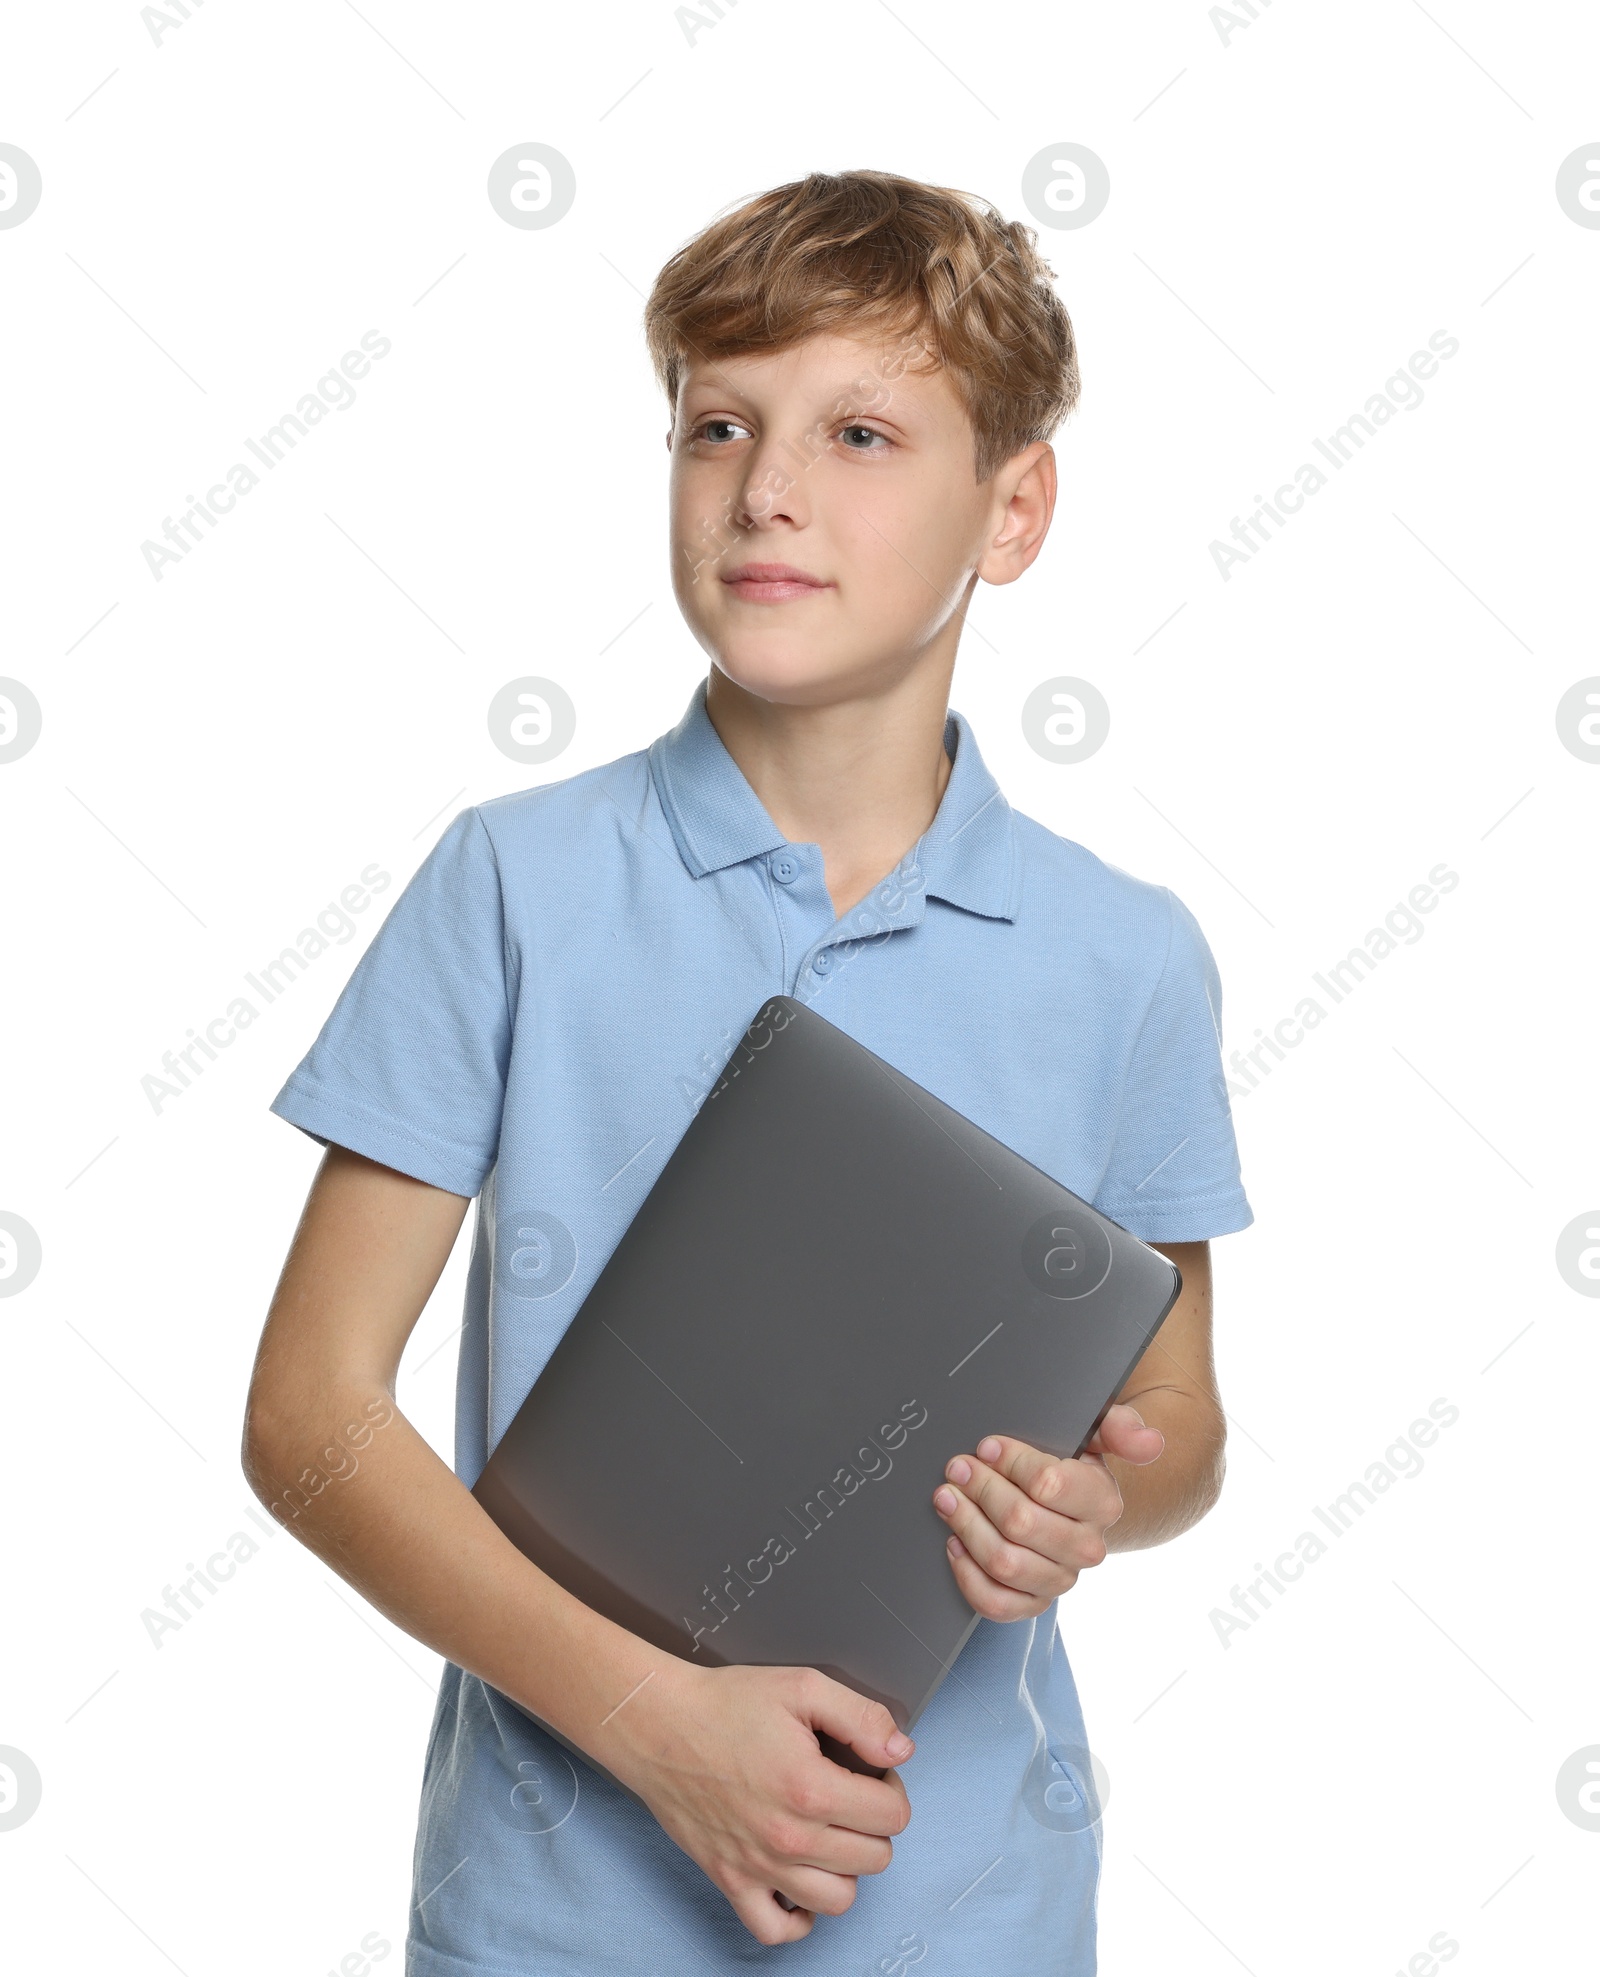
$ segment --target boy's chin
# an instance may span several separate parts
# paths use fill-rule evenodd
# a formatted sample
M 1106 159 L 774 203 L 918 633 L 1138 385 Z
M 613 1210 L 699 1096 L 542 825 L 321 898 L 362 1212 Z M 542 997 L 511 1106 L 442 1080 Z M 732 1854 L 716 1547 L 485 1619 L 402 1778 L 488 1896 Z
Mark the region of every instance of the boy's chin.
M 815 652 L 757 652 L 713 650 L 711 656 L 713 669 L 749 696 L 770 703 L 800 706 L 826 704 L 862 692 L 870 672 L 857 658 Z

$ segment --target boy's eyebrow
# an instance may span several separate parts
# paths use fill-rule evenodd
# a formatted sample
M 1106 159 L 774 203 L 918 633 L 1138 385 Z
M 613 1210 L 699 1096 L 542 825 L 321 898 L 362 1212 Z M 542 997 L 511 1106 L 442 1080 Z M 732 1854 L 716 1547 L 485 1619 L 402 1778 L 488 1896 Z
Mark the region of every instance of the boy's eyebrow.
M 696 391 L 712 391 L 725 396 L 729 399 L 749 403 L 748 396 L 724 373 L 718 371 L 698 374 L 686 372 L 681 387 L 682 395 L 686 398 Z
M 823 410 L 818 416 L 829 416 L 841 399 L 860 408 L 863 414 L 890 422 L 887 414 L 898 398 L 902 410 L 908 409 L 903 394 L 906 379 L 866 380 L 856 375 L 820 389 L 818 401 Z M 709 394 L 731 404 L 753 407 L 755 401 L 722 372 L 686 375 L 680 390 L 685 404 L 695 395 Z M 859 388 L 865 381 L 869 388 L 864 391 Z M 880 403 L 872 403 L 883 393 Z

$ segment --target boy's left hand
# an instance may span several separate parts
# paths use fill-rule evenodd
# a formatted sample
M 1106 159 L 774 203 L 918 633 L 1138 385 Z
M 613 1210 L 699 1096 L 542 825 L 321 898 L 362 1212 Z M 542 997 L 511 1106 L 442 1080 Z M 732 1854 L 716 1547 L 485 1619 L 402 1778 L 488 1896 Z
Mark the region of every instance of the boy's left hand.
M 946 1548 L 961 1592 L 979 1615 L 1003 1622 L 1037 1615 L 1074 1585 L 1081 1569 L 1101 1563 L 1109 1552 L 1104 1533 L 1122 1516 L 1124 1500 L 1103 1458 L 1106 1453 L 1139 1465 L 1156 1460 L 1166 1444 L 1160 1431 L 1146 1426 L 1133 1406 L 1114 1402 L 1079 1458 L 1056 1458 L 1011 1437 L 988 1436 L 978 1443 L 974 1457 L 956 1456 L 946 1465 L 946 1481 L 934 1492 L 933 1504 L 952 1532 Z

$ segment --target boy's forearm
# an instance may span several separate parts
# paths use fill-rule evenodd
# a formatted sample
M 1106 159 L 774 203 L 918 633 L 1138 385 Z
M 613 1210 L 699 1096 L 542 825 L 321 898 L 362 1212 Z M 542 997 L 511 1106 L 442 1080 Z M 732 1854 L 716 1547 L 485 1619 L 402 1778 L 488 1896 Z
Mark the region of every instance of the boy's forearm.
M 274 1423 L 254 1415 L 245 1435 L 244 1468 L 251 1487 L 278 1520 L 396 1624 L 449 1660 L 490 1683 L 608 1767 L 621 1754 L 625 1732 L 620 1705 L 646 1680 L 657 1693 L 694 1674 L 691 1666 L 631 1634 L 578 1601 L 519 1552 L 386 1394 L 354 1388 L 318 1396 L 327 1423 L 384 1419 L 344 1475 L 323 1481 L 315 1496 L 300 1486 L 328 1444 L 296 1419 Z
M 1110 1552 L 1147 1548 L 1171 1540 L 1200 1520 L 1218 1500 L 1225 1466 L 1225 1421 L 1219 1411 L 1189 1393 L 1157 1386 L 1125 1397 L 1148 1426 L 1158 1429 L 1166 1438 L 1166 1446 L 1154 1462 L 1136 1465 L 1109 1454 L 1104 1458 L 1120 1489 L 1124 1505 L 1123 1515 L 1106 1531 L 1105 1542 Z

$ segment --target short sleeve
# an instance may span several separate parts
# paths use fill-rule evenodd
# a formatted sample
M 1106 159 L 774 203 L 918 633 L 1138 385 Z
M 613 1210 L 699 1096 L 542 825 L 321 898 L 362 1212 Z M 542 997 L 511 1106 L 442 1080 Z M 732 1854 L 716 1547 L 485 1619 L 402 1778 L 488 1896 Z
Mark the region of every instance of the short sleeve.
M 1171 913 L 1166 959 L 1135 1043 L 1114 1130 L 1113 1150 L 1094 1206 L 1144 1241 L 1159 1242 L 1197 1241 L 1245 1229 L 1255 1220 L 1241 1182 L 1239 1158 L 1221 1059 L 1221 985 L 1215 962 L 1197 921 L 1177 896 L 1164 888 Z
M 271 1103 L 270 1110 L 322 1144 L 337 1143 L 443 1190 L 476 1197 L 496 1158 L 512 1035 L 500 875 L 492 844 L 478 810 L 466 809 L 456 816 L 400 894 L 349 978 L 311 1048 Z

